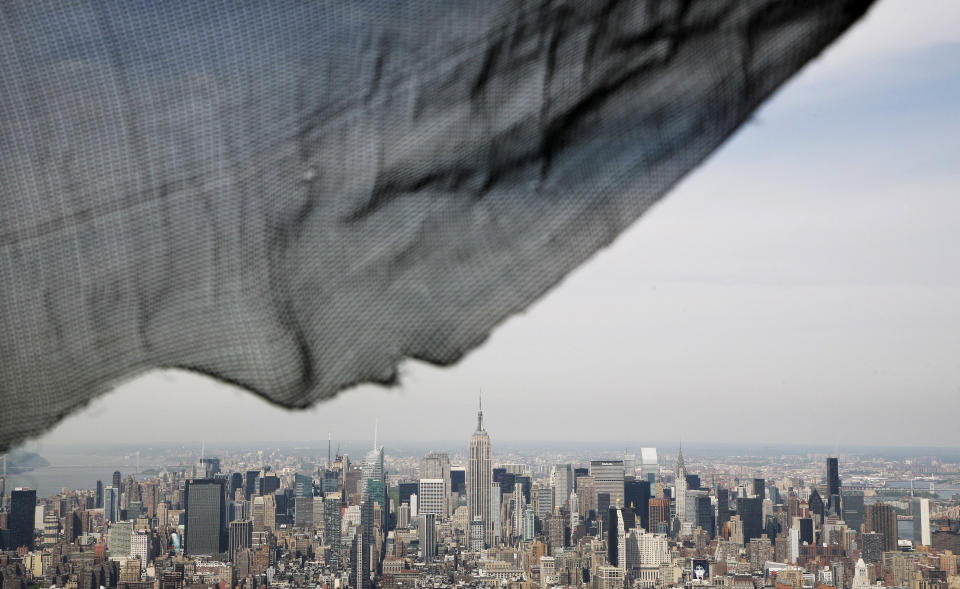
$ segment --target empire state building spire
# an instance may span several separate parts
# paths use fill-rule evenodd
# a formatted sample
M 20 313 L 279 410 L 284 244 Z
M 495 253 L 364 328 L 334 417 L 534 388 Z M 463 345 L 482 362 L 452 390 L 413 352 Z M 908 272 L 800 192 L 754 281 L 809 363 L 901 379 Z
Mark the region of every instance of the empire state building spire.
M 483 431 L 483 424 L 482 397 L 482 393 L 479 398 L 479 402 L 478 419 L 477 431 Z

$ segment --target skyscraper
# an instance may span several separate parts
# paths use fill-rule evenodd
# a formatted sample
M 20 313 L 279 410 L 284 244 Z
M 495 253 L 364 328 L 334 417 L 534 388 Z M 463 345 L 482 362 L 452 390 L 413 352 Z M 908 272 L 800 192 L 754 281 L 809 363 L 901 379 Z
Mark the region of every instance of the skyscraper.
M 432 452 L 424 457 L 421 461 L 420 470 L 420 479 L 441 479 L 445 485 L 443 491 L 444 503 L 441 515 L 445 517 L 452 514 L 452 510 L 449 499 L 452 489 L 451 467 L 449 457 L 446 453 Z
M 625 481 L 625 506 L 632 509 L 641 527 L 646 530 L 649 530 L 649 501 L 651 497 L 651 489 L 649 481 L 642 479 L 636 479 Z
M 687 514 L 686 502 L 687 502 L 687 475 L 681 446 L 678 452 L 675 474 L 675 502 L 676 514 L 680 519 L 682 524 L 681 529 L 685 528 L 684 524 L 689 524 L 686 518 Z
M 590 476 L 593 478 L 598 518 L 604 520 L 604 525 L 609 525 L 607 520 L 609 513 L 609 507 L 622 506 L 624 501 L 624 466 L 622 460 L 593 460 L 590 465 Z
M 418 503 L 418 514 L 430 514 L 443 516 L 445 512 L 445 482 L 439 478 L 423 479 L 419 480 Z
M 232 521 L 229 525 L 229 532 L 228 536 L 229 542 L 229 557 L 232 562 L 235 562 L 237 553 L 252 546 L 252 537 L 253 523 L 251 519 L 244 520 Z
M 184 494 L 185 500 L 185 516 L 184 553 L 191 555 L 208 555 L 215 556 L 226 551 L 225 540 L 226 509 L 225 500 L 225 481 L 221 479 L 190 479 L 186 481 Z
M 335 562 L 340 562 L 342 548 L 341 541 L 342 515 L 342 500 L 339 493 L 330 493 L 324 499 L 324 524 L 323 541 L 324 545 L 330 549 L 331 560 Z
M 827 483 L 828 489 L 828 499 L 834 495 L 840 495 L 841 489 L 841 482 L 839 477 L 838 462 L 838 458 L 834 457 L 829 457 L 826 459 Z
M 883 551 L 897 551 L 898 533 L 897 515 L 892 506 L 879 502 L 874 504 L 866 506 L 866 514 L 865 523 L 866 531 L 883 534 Z
M 624 570 L 626 566 L 626 528 L 622 508 L 615 506 L 610 506 L 608 513 L 607 541 L 608 555 L 608 561 L 610 565 Z
M 105 522 L 113 522 L 118 520 L 119 508 L 119 490 L 115 487 L 109 487 L 104 489 L 103 490 L 103 517 Z
M 553 489 L 555 506 L 563 507 L 567 506 L 570 495 L 574 488 L 574 478 L 573 469 L 571 464 L 558 464 L 553 467 L 551 475 L 551 485 Z
M 432 513 L 423 514 L 420 518 L 418 533 L 418 539 L 423 560 L 426 564 L 432 562 L 436 555 L 436 515 Z
M 9 539 L 9 544 L 8 548 L 13 549 L 24 546 L 30 550 L 34 549 L 34 532 L 36 501 L 36 490 L 24 488 L 15 488 L 11 493 L 10 513 L 8 517 Z
M 759 497 L 738 497 L 736 502 L 737 504 L 737 514 L 740 518 L 742 522 L 744 543 L 748 544 L 752 538 L 760 538 L 763 532 L 763 499 Z
M 910 505 L 910 509 L 913 520 L 913 538 L 914 545 L 918 545 L 931 546 L 930 511 L 930 503 L 928 498 L 916 498 L 911 500 Z
M 112 478 L 112 487 L 113 487 L 119 490 L 121 487 L 121 475 L 120 471 L 114 471 Z
M 483 523 L 486 538 L 492 536 L 492 527 L 493 523 L 490 512 L 490 492 L 492 481 L 492 464 L 491 447 L 489 437 L 483 426 L 482 401 L 478 413 L 477 429 L 470 439 L 467 469 L 467 493 L 468 515 L 471 526 L 479 518 Z

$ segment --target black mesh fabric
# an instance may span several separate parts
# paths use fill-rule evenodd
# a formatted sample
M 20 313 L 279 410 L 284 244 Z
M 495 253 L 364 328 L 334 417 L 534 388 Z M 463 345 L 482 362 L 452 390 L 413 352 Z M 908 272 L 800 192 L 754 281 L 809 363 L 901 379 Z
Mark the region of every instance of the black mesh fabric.
M 526 307 L 620 233 L 743 123 L 763 100 L 864 13 L 871 0 L 443 0 L 215 1 L 197 2 L 4 0 L 0 10 L 0 447 L 34 436 L 118 382 L 155 367 L 183 367 L 238 384 L 286 407 L 304 407 L 361 381 L 392 384 L 405 357 L 447 366 L 481 343 L 498 323 Z

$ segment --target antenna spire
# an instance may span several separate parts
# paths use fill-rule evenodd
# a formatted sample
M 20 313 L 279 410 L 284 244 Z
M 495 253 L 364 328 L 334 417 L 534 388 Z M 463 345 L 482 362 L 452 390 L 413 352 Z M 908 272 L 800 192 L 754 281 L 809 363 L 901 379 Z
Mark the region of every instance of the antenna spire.
M 482 388 L 479 396 L 478 417 L 478 423 L 477 430 L 482 432 L 483 428 L 482 421 L 483 421 L 482 400 Z

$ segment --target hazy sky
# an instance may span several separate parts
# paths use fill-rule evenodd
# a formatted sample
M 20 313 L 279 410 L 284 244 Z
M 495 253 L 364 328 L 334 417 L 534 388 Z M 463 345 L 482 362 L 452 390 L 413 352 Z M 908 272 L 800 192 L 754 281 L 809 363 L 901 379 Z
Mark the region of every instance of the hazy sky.
M 303 440 L 368 438 L 378 417 L 381 439 L 467 439 L 474 428 L 477 393 L 482 386 L 487 429 L 495 440 L 670 440 L 831 444 L 960 445 L 960 168 L 960 2 L 881 0 L 868 17 L 783 89 L 733 139 L 613 245 L 590 261 L 530 310 L 501 326 L 484 346 L 448 370 L 408 361 L 399 388 L 360 387 L 305 412 L 287 412 L 238 389 L 182 372 L 153 373 L 126 384 L 72 416 L 40 440 L 53 443 L 81 442 Z

